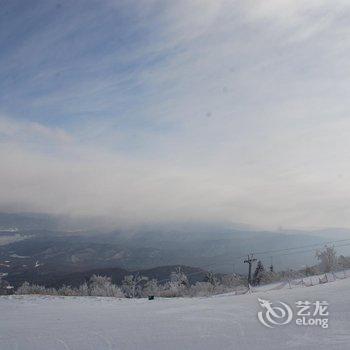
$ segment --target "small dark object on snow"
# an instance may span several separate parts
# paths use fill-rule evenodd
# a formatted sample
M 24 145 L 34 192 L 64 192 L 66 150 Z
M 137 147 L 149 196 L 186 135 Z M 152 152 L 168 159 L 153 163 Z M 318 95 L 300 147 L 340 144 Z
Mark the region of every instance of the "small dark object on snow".
M 148 296 L 148 300 L 154 300 L 154 296 L 152 295 L 153 296 Z

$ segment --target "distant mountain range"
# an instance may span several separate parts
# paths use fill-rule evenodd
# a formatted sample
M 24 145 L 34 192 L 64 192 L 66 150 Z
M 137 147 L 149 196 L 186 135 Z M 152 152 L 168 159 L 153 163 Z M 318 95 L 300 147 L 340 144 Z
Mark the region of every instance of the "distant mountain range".
M 130 271 L 141 270 L 146 274 L 153 270 L 150 276 L 164 276 L 171 273 L 167 269 L 179 265 L 191 266 L 203 270 L 210 270 L 222 273 L 246 273 L 247 267 L 243 262 L 243 256 L 252 252 L 267 266 L 273 263 L 275 270 L 284 270 L 290 268 L 298 269 L 306 265 L 315 265 L 315 249 L 321 247 L 324 242 L 339 240 L 342 247 L 337 248 L 339 253 L 350 254 L 350 235 L 350 231 L 345 229 L 329 229 L 306 231 L 285 230 L 276 232 L 253 230 L 246 226 L 215 223 L 173 223 L 145 226 L 120 230 L 111 230 L 92 228 L 85 222 L 82 230 L 76 221 L 69 219 L 65 222 L 63 217 L 53 217 L 49 215 L 33 214 L 12 214 L 0 213 L 0 272 L 9 274 L 7 279 L 17 284 L 26 279 L 37 282 L 44 281 L 52 286 L 58 283 L 74 283 L 95 272 L 108 272 L 117 281 Z

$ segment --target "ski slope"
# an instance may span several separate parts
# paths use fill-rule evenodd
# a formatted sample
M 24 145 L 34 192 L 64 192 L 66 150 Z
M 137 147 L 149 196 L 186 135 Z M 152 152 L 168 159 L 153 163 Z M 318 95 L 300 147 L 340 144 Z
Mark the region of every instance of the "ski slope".
M 275 349 L 328 349 L 350 349 L 350 278 L 311 287 L 284 288 L 269 290 L 264 289 L 248 295 L 222 295 L 206 298 L 181 298 L 148 300 L 144 299 L 123 299 L 80 297 L 5 296 L 0 297 L 0 350 L 67 350 L 150 349 L 154 350 L 229 349 L 245 350 L 264 349 L 268 350 Z M 329 329 L 313 326 L 298 326 L 292 323 L 272 329 L 267 328 L 260 324 L 257 318 L 257 313 L 261 308 L 258 302 L 258 297 L 276 302 L 281 301 L 291 304 L 299 300 L 325 300 L 329 302 Z

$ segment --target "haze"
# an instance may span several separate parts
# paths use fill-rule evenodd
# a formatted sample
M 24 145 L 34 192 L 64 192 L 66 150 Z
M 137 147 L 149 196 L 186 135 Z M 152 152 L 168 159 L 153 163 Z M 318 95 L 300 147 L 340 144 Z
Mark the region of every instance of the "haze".
M 350 121 L 349 117 L 350 51 L 350 6 L 348 1 L 283 1 L 275 0 L 253 1 L 193 1 L 30 1 L 4 0 L 0 7 L 0 210 L 12 212 L 22 211 L 109 217 L 117 222 L 134 223 L 191 220 L 237 222 L 264 227 L 321 227 L 325 226 L 350 227 Z

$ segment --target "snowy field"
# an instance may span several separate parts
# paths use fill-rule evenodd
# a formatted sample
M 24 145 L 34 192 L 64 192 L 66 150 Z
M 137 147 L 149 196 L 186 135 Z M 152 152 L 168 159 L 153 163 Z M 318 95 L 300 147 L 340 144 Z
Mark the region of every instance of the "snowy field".
M 261 349 L 328 349 L 350 349 L 350 278 L 311 287 L 282 288 L 269 291 L 265 289 L 250 295 L 223 295 L 207 298 L 191 298 L 157 299 L 153 301 L 142 299 L 123 299 L 79 297 L 0 296 L 0 350 L 41 350 L 70 349 L 83 350 L 96 349 L 100 350 L 119 349 L 162 349 L 170 350 L 213 349 L 217 350 L 226 349 L 248 350 Z M 329 302 L 329 329 L 324 329 L 317 326 L 297 326 L 295 322 L 272 329 L 267 328 L 260 324 L 257 318 L 257 312 L 262 310 L 258 302 L 258 297 L 276 302 L 282 301 L 292 305 L 298 300 L 321 301 L 325 300 Z

